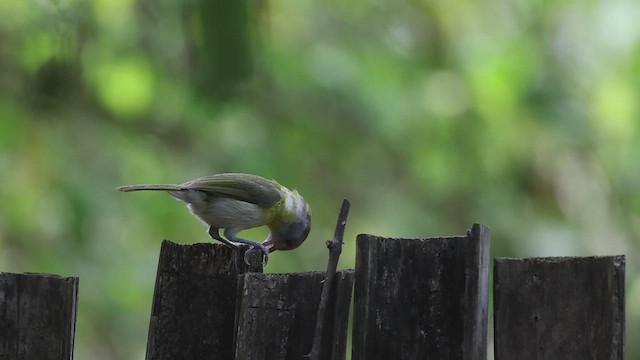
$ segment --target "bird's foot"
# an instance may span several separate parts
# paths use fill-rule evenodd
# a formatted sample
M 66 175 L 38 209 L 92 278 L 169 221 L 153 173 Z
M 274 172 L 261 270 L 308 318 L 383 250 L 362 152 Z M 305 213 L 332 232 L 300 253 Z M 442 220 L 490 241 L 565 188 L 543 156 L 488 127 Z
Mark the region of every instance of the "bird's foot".
M 249 259 L 252 252 L 259 249 L 262 253 L 262 266 L 265 267 L 268 261 L 269 250 L 263 245 L 259 243 L 255 243 L 250 245 L 249 244 L 250 248 L 245 252 L 244 258 L 245 264 L 250 265 Z
M 256 248 L 259 248 L 262 252 L 264 256 L 262 259 L 262 265 L 263 267 L 267 264 L 268 260 L 269 249 L 264 245 L 260 243 L 240 238 L 235 235 L 238 229 L 232 228 L 227 228 L 224 233 L 227 242 L 231 242 L 238 247 L 245 246 L 251 246 L 244 254 L 244 261 L 246 265 L 250 265 L 249 259 L 248 255 Z

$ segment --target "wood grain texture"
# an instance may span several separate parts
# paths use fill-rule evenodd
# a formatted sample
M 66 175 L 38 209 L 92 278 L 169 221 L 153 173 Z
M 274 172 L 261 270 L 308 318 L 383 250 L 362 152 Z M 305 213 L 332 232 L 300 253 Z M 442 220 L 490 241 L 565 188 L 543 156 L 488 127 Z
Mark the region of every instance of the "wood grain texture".
M 320 301 L 324 276 L 324 272 L 309 272 L 305 273 L 275 274 L 246 274 L 240 277 L 238 287 L 241 299 L 237 313 L 237 333 L 235 341 L 235 359 L 270 360 L 289 359 L 301 360 L 310 350 L 313 342 L 316 319 L 316 311 Z M 340 360 L 345 358 L 348 318 L 354 274 L 352 270 L 337 272 L 325 314 L 325 326 L 320 358 Z
M 486 359 L 487 351 L 489 286 L 488 282 L 490 261 L 490 229 L 482 224 L 473 224 L 467 234 L 465 259 L 466 275 L 464 301 L 462 305 L 462 310 L 465 314 L 464 322 L 463 359 Z
M 495 259 L 494 280 L 495 345 L 495 360 L 528 359 L 600 359 L 622 360 L 624 356 L 624 284 L 625 256 L 607 256 L 603 257 L 564 257 L 517 259 L 499 258 Z
M 486 350 L 488 266 L 488 254 L 489 242 L 488 229 L 481 225 L 475 225 L 466 236 L 419 239 L 400 239 L 386 238 L 369 235 L 359 235 L 357 239 L 356 272 L 354 300 L 353 360 L 390 359 L 486 359 Z
M 27 274 L 0 273 L 0 359 L 41 360 L 66 360 L 73 359 L 73 354 L 77 303 L 78 283 L 78 277 L 65 277 L 49 274 Z
M 186 245 L 179 245 L 165 240 L 162 245 L 158 266 L 148 337 L 146 360 L 199 359 L 231 359 L 233 346 L 237 277 L 239 271 L 261 271 L 261 268 L 247 269 L 242 259 L 242 254 L 237 254 L 224 245 L 209 243 Z M 240 266 L 239 270 L 234 266 L 234 262 Z

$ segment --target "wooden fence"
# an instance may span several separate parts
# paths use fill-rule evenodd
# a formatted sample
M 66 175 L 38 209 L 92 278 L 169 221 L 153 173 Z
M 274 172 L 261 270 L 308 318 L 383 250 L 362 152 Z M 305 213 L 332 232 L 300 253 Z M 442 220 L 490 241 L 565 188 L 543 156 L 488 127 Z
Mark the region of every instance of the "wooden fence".
M 319 359 L 345 359 L 351 298 L 353 288 L 353 326 L 351 359 L 487 359 L 487 343 L 489 284 L 489 231 L 484 225 L 474 224 L 465 236 L 418 239 L 396 239 L 365 235 L 357 236 L 356 270 L 339 271 L 333 281 L 327 309 Z M 313 342 L 317 311 L 324 278 L 324 272 L 263 274 L 261 268 L 248 268 L 226 247 L 216 244 L 178 245 L 164 240 L 161 248 L 147 342 L 146 360 L 193 359 L 305 359 Z M 494 266 L 494 359 L 624 359 L 624 256 L 601 257 L 526 258 L 520 259 L 496 258 Z M 45 274 L 22 274 L 0 273 L 0 360 L 17 359 L 47 360 L 72 359 L 78 283 L 78 279 Z

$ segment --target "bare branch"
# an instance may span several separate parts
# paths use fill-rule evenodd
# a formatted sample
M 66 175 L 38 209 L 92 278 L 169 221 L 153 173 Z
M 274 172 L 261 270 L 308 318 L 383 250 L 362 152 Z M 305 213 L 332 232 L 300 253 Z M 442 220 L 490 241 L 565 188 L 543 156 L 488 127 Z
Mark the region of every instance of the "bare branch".
M 322 341 L 322 337 L 324 330 L 324 323 L 326 310 L 339 259 L 342 249 L 343 239 L 346 222 L 350 206 L 349 201 L 345 198 L 342 203 L 337 222 L 334 237 L 326 242 L 329 250 L 329 258 L 323 286 L 320 303 L 318 309 L 313 343 L 311 351 L 306 357 L 312 360 L 319 360 Z

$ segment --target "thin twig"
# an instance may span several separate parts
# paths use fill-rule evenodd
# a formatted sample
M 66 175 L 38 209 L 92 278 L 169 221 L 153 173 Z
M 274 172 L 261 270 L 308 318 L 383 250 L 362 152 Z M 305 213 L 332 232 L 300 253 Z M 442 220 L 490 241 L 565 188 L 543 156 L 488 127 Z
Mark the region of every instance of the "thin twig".
M 345 198 L 342 203 L 338 218 L 333 239 L 327 241 L 327 246 L 329 250 L 329 258 L 319 305 L 318 309 L 313 343 L 311 352 L 304 357 L 314 360 L 319 360 L 320 353 L 324 328 L 325 314 L 329 299 L 332 286 L 336 272 L 340 254 L 342 250 L 343 239 L 345 227 L 350 205 L 349 201 Z

